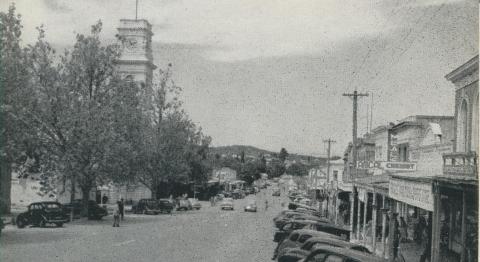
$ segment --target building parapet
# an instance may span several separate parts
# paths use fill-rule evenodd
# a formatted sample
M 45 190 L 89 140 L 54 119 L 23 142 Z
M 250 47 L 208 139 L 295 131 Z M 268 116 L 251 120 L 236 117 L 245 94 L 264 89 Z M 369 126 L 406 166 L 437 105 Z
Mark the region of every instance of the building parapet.
M 456 152 L 450 153 L 443 154 L 443 172 L 444 176 L 459 177 L 470 177 L 478 180 L 477 154 L 474 152 Z

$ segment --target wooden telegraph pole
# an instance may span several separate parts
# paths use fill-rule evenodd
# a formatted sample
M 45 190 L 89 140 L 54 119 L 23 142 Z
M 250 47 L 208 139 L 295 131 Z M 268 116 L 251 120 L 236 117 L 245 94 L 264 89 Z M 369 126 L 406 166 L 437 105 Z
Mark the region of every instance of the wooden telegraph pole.
M 330 169 L 330 165 L 331 149 L 331 144 L 337 142 L 333 140 L 329 138 L 329 139 L 324 140 L 323 142 L 328 144 L 327 147 L 327 181 L 329 181 Z
M 353 99 L 353 129 L 353 137 L 352 141 L 353 145 L 352 150 L 353 159 L 353 163 L 355 170 L 355 177 L 357 174 L 357 152 L 356 148 L 357 144 L 357 118 L 358 102 L 358 98 L 361 97 L 365 97 L 369 95 L 366 93 L 358 93 L 356 90 L 352 93 L 344 93 L 343 96 L 352 97 Z

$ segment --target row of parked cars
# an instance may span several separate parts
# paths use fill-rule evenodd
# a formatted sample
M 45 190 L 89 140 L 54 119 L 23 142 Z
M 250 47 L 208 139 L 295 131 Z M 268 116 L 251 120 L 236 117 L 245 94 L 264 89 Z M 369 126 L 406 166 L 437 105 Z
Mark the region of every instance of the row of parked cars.
M 63 225 L 71 220 L 71 214 L 73 210 L 73 218 L 80 218 L 81 212 L 83 207 L 81 198 L 70 203 L 63 204 L 53 201 L 48 201 L 31 203 L 27 208 L 27 210 L 17 215 L 14 221 L 18 228 L 23 228 L 29 225 L 44 227 L 47 225 L 55 225 L 58 227 L 62 227 Z M 190 210 L 194 209 L 198 210 L 201 208 L 201 204 L 197 201 L 192 199 L 182 199 L 174 202 L 168 199 L 161 199 L 157 200 L 153 199 L 142 199 L 131 206 L 131 209 L 125 208 L 125 211 L 130 211 L 135 214 L 150 214 L 171 213 L 174 209 L 179 210 Z M 99 220 L 108 215 L 107 208 L 98 204 L 91 199 L 88 203 L 88 219 Z M 0 228 L 3 227 L 3 222 L 0 226 Z
M 363 246 L 349 242 L 350 231 L 332 223 L 327 219 L 321 216 L 319 212 L 308 206 L 297 203 L 289 203 L 289 210 L 285 210 L 278 214 L 273 220 L 276 230 L 274 234 L 273 240 L 278 243 L 272 259 L 281 262 L 330 262 L 334 261 L 347 262 L 372 262 L 385 261 L 380 258 L 373 255 L 368 249 Z

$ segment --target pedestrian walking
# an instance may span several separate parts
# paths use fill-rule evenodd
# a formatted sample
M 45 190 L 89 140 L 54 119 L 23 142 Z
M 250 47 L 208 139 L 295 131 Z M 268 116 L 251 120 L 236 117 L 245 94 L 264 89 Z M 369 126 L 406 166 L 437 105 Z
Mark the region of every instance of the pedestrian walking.
M 431 253 L 432 237 L 432 230 L 431 219 L 429 219 L 429 223 L 430 222 L 427 226 L 426 230 L 423 230 L 424 235 L 423 233 L 424 244 L 425 242 L 424 250 L 420 257 L 420 262 L 430 261 L 431 257 Z
M 265 210 L 268 210 L 268 200 L 265 200 Z
M 400 217 L 400 242 L 404 243 L 408 241 L 408 234 L 407 229 L 408 231 L 408 226 L 404 218 L 405 217 Z
M 415 236 L 417 244 L 421 245 L 423 238 L 423 233 L 425 229 L 427 226 L 426 220 L 425 220 L 424 216 L 419 216 L 417 225 L 416 226 L 415 232 Z
M 122 197 L 121 199 L 118 203 L 118 208 L 120 217 L 123 222 L 124 216 L 124 200 Z
M 214 205 L 214 198 L 212 195 L 210 198 L 211 207 L 215 206 Z
M 394 224 L 395 222 L 394 230 L 392 238 L 393 238 L 393 252 L 394 258 L 396 258 L 398 257 L 398 253 L 400 241 L 400 235 L 399 224 L 398 219 L 395 219 Z
M 119 227 L 120 221 L 120 212 L 118 208 L 116 208 L 114 212 L 114 218 L 113 227 Z

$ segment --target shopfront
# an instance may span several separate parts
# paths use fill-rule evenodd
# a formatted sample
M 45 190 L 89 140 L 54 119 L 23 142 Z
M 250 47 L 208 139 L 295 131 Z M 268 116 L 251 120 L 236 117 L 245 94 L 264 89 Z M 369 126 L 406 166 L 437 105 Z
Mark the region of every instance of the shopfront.
M 435 178 L 433 185 L 434 195 L 434 203 L 435 201 L 433 220 L 434 225 L 433 232 L 432 258 L 435 261 L 460 261 L 465 262 L 477 261 L 478 253 L 478 185 L 477 181 L 458 180 L 442 177 L 444 178 Z
M 410 176 L 394 175 L 389 182 L 389 196 L 392 200 L 391 211 L 398 214 L 397 218 L 399 227 L 400 237 L 400 249 L 406 261 L 416 261 L 423 254 L 430 256 L 426 246 L 431 245 L 431 235 L 432 217 L 434 209 L 434 205 L 432 187 L 432 178 Z

